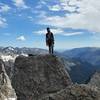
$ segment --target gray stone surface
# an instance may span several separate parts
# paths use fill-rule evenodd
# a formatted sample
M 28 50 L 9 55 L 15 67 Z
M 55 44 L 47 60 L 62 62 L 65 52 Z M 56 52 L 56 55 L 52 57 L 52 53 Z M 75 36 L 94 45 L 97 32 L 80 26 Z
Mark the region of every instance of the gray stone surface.
M 97 89 L 96 91 L 95 88 L 92 88 L 86 85 L 82 85 L 74 84 L 75 85 L 71 85 L 54 94 L 50 94 L 49 96 L 42 98 L 42 100 L 100 100 L 100 94 Z
M 93 87 L 90 86 L 92 85 L 88 85 L 80 84 L 82 85 L 77 84 L 73 84 L 67 72 L 66 72 L 64 64 L 62 63 L 62 59 L 58 57 L 50 55 L 41 55 L 35 56 L 36 55 L 29 57 L 20 56 L 16 58 L 14 66 L 13 78 L 12 79 L 12 84 L 15 90 L 18 97 L 18 100 L 100 100 L 100 93 L 97 88 Z
M 98 88 L 100 92 L 100 71 L 96 72 L 95 73 L 90 80 L 91 81 L 87 84 L 90 85 L 92 86 L 90 87 L 94 86 Z
M 54 56 L 50 55 L 39 55 L 37 56 L 27 57 L 19 56 L 15 61 L 13 78 L 12 79 L 12 84 L 16 91 L 17 97 L 18 95 L 18 100 L 36 100 L 45 94 L 56 93 L 58 91 L 59 91 L 69 85 L 72 84 L 71 80 L 62 63 L 59 57 Z
M 2 60 L 0 60 L 0 100 L 8 100 L 9 98 L 13 98 L 13 100 L 16 100 L 16 95 L 14 90 L 11 85 L 11 82 L 7 74 L 6 73 L 4 66 L 4 64 Z

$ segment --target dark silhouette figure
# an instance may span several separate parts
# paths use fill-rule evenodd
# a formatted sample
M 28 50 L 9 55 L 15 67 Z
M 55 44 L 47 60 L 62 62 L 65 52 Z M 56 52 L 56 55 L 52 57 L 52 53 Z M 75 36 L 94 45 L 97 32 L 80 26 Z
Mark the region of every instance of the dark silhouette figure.
M 46 44 L 49 48 L 49 53 L 52 54 L 54 53 L 54 36 L 52 32 L 51 32 L 49 27 L 47 28 L 46 39 Z

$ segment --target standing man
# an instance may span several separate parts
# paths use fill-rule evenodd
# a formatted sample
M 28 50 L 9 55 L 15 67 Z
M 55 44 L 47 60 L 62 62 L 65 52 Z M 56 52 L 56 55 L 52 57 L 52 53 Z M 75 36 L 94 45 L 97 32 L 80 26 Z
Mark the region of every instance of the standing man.
M 46 39 L 46 44 L 49 48 L 49 53 L 52 54 L 54 53 L 54 37 L 52 32 L 51 32 L 49 27 L 47 28 Z

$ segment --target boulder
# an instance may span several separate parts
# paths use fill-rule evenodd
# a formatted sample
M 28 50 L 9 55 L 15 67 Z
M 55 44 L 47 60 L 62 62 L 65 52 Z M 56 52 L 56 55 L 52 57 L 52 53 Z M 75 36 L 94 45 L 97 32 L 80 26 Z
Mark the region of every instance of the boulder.
M 65 88 L 69 85 L 72 84 L 71 80 L 68 73 L 66 71 L 64 65 L 59 57 L 51 55 L 33 55 L 35 56 L 23 57 L 25 56 L 20 56 L 16 58 L 14 66 L 13 78 L 12 79 L 12 84 L 15 89 L 16 93 L 18 97 L 18 100 L 37 100 L 45 95 L 52 94 L 50 93 L 55 93 L 60 90 Z

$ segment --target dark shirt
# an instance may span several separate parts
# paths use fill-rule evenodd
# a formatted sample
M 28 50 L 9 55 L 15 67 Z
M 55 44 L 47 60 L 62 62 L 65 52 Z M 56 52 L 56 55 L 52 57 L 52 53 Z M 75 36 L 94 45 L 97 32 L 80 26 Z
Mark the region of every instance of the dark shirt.
M 50 41 L 49 40 L 53 42 L 54 42 L 54 37 L 52 32 L 48 33 L 46 33 L 46 41 Z
M 54 45 L 54 37 L 52 32 L 48 33 L 50 32 L 46 33 L 46 45 L 49 46 L 49 47 Z

